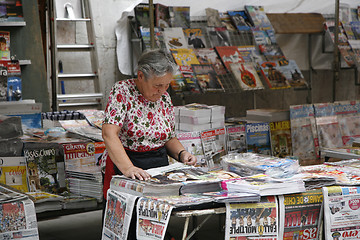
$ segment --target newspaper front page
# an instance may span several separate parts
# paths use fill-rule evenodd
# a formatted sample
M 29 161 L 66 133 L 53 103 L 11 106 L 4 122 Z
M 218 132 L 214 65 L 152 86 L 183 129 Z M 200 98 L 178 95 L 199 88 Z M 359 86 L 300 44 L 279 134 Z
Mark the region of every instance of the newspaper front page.
M 359 239 L 360 237 L 360 187 L 330 186 L 332 187 L 323 187 L 324 205 L 324 216 L 325 236 L 325 240 L 330 240 Z
M 0 239 L 15 239 L 22 240 L 20 239 L 33 240 L 38 240 L 39 238 L 35 208 L 34 203 L 29 199 L 25 199 L 27 200 L 9 202 L 0 204 L 0 216 L 1 222 L 0 235 Z
M 280 224 L 279 232 L 279 236 L 284 240 L 303 239 L 310 240 L 314 240 L 319 239 L 319 235 L 322 216 L 322 209 L 323 195 L 321 189 L 314 190 L 309 190 L 303 193 L 292 194 L 284 195 L 279 195 L 279 226 Z
M 275 196 L 268 196 L 261 198 L 260 202 L 256 203 L 226 203 L 226 213 L 225 236 L 225 240 L 241 240 L 245 239 L 258 240 L 278 240 L 278 213 L 277 200 Z
M 115 240 L 113 239 L 122 240 L 127 240 L 128 231 L 130 224 L 132 214 L 137 196 L 115 191 L 109 189 L 107 193 L 107 198 L 105 214 L 104 219 L 104 223 L 102 235 L 102 240 Z
M 156 240 L 160 240 L 164 239 L 164 238 L 169 221 L 171 213 L 173 206 L 166 202 L 148 198 L 143 197 L 138 200 L 137 205 L 137 240 L 150 240 L 152 239 Z

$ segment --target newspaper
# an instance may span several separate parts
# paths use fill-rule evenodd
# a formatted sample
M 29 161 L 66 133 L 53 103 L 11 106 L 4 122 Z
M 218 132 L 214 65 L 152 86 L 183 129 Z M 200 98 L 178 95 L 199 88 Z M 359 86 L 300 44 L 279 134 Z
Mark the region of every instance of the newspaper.
M 238 124 L 236 125 L 232 125 L 226 126 L 227 139 L 226 140 L 227 149 L 227 153 L 231 153 L 233 152 L 237 153 L 246 152 L 247 150 L 246 141 L 246 137 L 245 124 Z
M 204 131 L 201 132 L 201 136 L 204 153 L 207 161 L 207 164 L 208 170 L 214 170 L 219 167 L 217 161 L 221 156 L 225 155 L 226 151 L 226 131 L 224 127 L 222 128 L 212 129 Z
M 286 240 L 301 239 L 314 240 L 319 239 L 321 221 L 322 217 L 323 196 L 320 188 L 315 190 L 310 190 L 303 193 L 284 195 L 279 195 L 279 233 L 280 239 Z
M 261 240 L 274 240 L 278 239 L 278 213 L 277 200 L 275 196 L 270 196 L 266 197 L 262 197 L 260 202 L 256 203 L 226 203 L 226 212 L 225 235 L 225 240 L 240 240 L 244 239 Z
M 169 221 L 171 213 L 173 206 L 164 201 L 157 200 L 148 198 L 140 198 L 137 204 L 137 240 L 148 240 L 152 239 L 156 240 L 160 240 L 164 239 L 164 238 Z
M 324 218 L 325 240 L 331 240 L 335 239 L 339 240 L 348 239 L 360 239 L 360 200 L 359 202 L 360 195 L 360 191 L 359 187 L 330 186 L 332 187 L 323 187 L 324 205 Z
M 0 204 L 1 229 L 0 232 L 0 239 L 15 239 L 19 240 L 23 239 L 30 240 L 39 240 L 39 234 L 38 232 L 36 214 L 34 204 L 30 199 L 26 199 L 26 200 L 10 202 Z
M 107 193 L 107 199 L 105 212 L 103 229 L 102 234 L 102 240 L 112 239 L 111 240 L 117 239 L 120 240 L 127 240 L 128 230 L 130 225 L 133 209 L 134 209 L 135 201 L 137 197 L 129 194 L 118 192 L 109 189 Z

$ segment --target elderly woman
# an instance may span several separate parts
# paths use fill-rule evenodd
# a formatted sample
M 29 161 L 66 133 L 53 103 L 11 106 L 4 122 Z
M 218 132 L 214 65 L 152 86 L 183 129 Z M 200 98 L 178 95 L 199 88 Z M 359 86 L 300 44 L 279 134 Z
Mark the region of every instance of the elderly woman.
M 174 111 L 171 99 L 166 90 L 167 90 L 173 78 L 173 74 L 177 68 L 170 55 L 162 50 L 157 49 L 145 52 L 139 59 L 138 64 L 137 79 L 130 79 L 117 82 L 113 87 L 110 92 L 109 100 L 105 110 L 105 117 L 102 128 L 102 133 L 106 148 L 103 158 L 106 158 L 106 167 L 104 181 L 104 197 L 106 200 L 106 193 L 109 187 L 111 178 L 114 174 L 121 174 L 134 179 L 145 180 L 149 179 L 149 175 L 145 170 L 151 168 L 164 166 L 168 165 L 168 155 L 186 164 L 193 165 L 196 163 L 196 157 L 185 150 L 183 146 L 175 136 L 174 129 L 175 124 L 174 119 Z

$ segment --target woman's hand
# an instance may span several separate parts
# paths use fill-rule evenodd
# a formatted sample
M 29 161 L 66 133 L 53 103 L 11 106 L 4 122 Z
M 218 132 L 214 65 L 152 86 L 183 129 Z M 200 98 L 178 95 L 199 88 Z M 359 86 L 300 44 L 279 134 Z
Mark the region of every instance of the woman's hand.
M 133 166 L 131 166 L 123 172 L 124 175 L 133 179 L 146 180 L 150 179 L 151 175 L 144 170 L 140 168 Z
M 192 154 L 186 151 L 184 151 L 180 154 L 180 158 L 179 160 L 185 164 L 188 165 L 195 165 L 197 161 L 197 157 Z

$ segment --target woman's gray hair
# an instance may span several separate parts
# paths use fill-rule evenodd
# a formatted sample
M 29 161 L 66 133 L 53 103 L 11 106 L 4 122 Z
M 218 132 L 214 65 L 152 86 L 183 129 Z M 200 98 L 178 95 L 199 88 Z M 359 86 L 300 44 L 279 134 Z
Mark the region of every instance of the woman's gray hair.
M 147 50 L 140 56 L 137 69 L 142 72 L 143 72 L 144 75 L 146 80 L 150 78 L 153 75 L 161 77 L 168 73 L 175 74 L 178 68 L 171 55 L 161 49 L 155 49 L 151 50 Z

